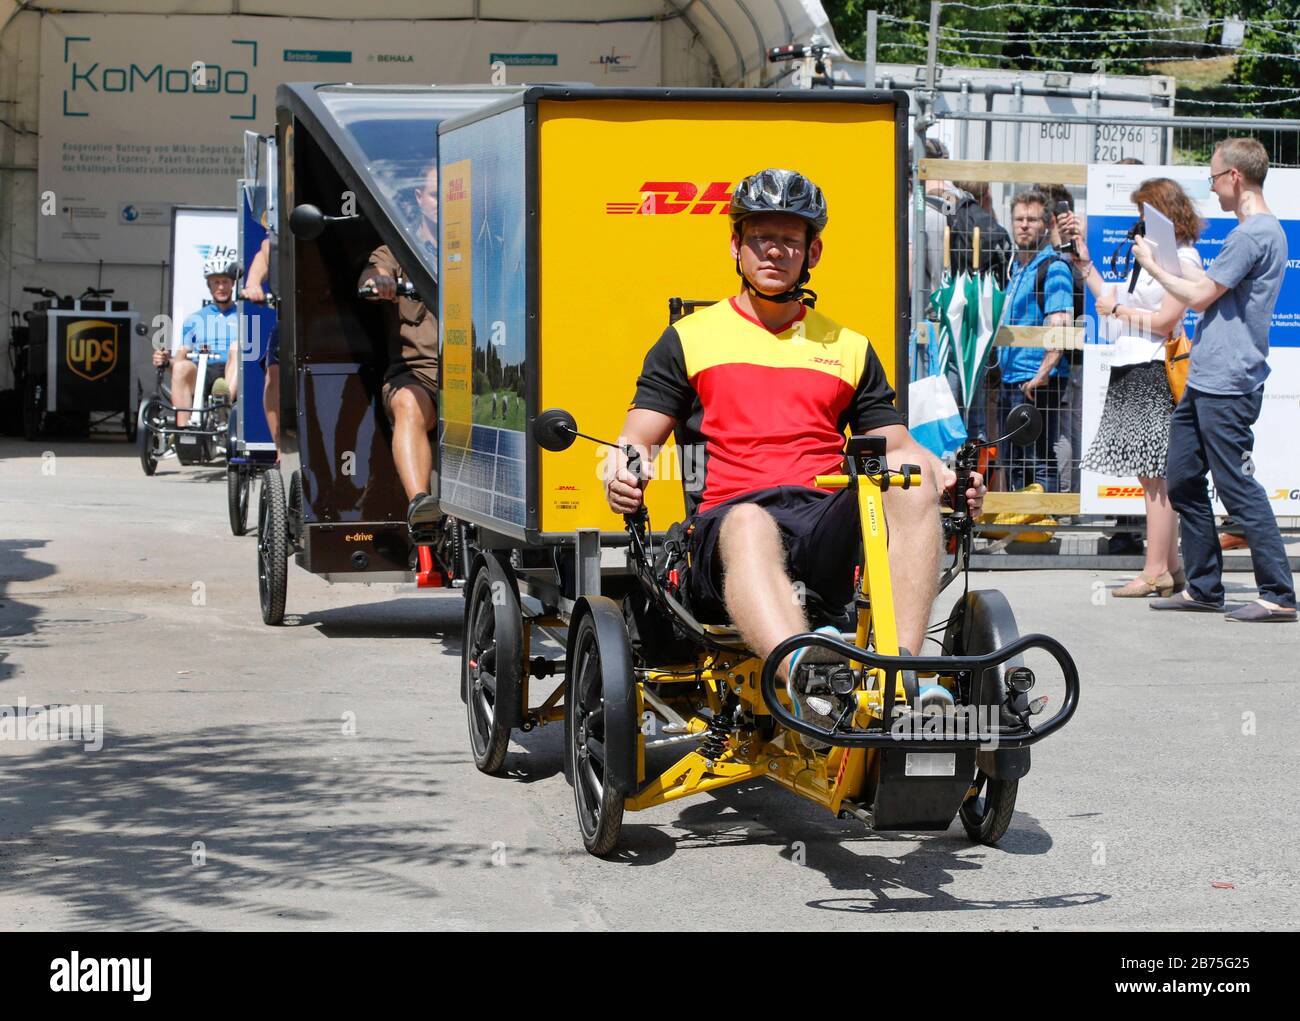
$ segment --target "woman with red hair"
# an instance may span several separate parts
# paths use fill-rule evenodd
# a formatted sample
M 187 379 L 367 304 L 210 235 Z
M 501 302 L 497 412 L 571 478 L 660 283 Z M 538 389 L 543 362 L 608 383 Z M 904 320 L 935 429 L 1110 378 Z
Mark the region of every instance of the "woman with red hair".
M 1180 332 L 1187 308 L 1148 274 L 1139 272 L 1135 287 L 1121 297 L 1114 283 L 1107 283 L 1092 262 L 1079 223 L 1071 214 L 1061 217 L 1061 231 L 1076 236 L 1077 263 L 1094 298 L 1098 319 L 1098 336 L 1116 345 L 1101 423 L 1081 466 L 1109 476 L 1138 477 L 1143 487 L 1147 522 L 1146 560 L 1141 574 L 1112 594 L 1121 597 L 1165 596 L 1182 590 L 1187 582 L 1179 560 L 1177 515 L 1169 502 L 1165 477 L 1171 418 L 1175 402 L 1167 378 L 1164 360 L 1165 339 Z M 1195 246 L 1203 225 L 1195 207 L 1180 185 L 1167 177 L 1144 180 L 1130 196 L 1142 218 L 1144 206 L 1156 209 L 1173 222 L 1182 274 L 1190 278 L 1203 276 L 1202 262 Z

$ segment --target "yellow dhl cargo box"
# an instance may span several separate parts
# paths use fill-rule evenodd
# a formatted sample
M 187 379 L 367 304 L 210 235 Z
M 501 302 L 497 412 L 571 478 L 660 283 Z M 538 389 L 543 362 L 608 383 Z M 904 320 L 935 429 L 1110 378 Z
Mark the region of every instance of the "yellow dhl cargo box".
M 906 93 L 842 89 L 819 91 L 628 89 L 538 86 L 439 126 L 442 369 L 440 501 L 446 512 L 527 545 L 572 541 L 578 528 L 598 528 L 616 542 L 624 523 L 605 503 L 600 472 L 604 451 L 581 439 L 565 452 L 543 452 L 530 437 L 531 422 L 544 408 L 565 408 L 586 434 L 617 441 L 645 355 L 669 323 L 669 299 L 722 300 L 740 288 L 729 246 L 731 189 L 748 174 L 773 165 L 799 170 L 823 188 L 830 214 L 822 262 L 811 275 L 819 310 L 868 337 L 903 403 L 907 391 Z M 652 527 L 658 532 L 684 517 L 681 465 L 671 444 L 656 460 L 656 478 L 646 492 Z

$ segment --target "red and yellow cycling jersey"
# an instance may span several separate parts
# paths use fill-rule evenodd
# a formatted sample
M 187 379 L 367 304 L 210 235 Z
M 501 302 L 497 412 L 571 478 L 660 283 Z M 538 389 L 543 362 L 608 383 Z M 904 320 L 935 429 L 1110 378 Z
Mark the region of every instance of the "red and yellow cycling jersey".
M 803 308 L 784 328 L 774 332 L 741 311 L 734 298 L 696 311 L 668 328 L 646 356 L 632 407 L 656 411 L 676 419 L 678 445 L 698 447 L 703 457 L 700 491 L 687 494 L 688 509 L 696 513 L 753 491 L 784 485 L 812 486 L 814 476 L 840 470 L 845 428 L 861 433 L 904 422 L 894 405 L 895 395 L 867 338 L 842 326 L 816 310 Z

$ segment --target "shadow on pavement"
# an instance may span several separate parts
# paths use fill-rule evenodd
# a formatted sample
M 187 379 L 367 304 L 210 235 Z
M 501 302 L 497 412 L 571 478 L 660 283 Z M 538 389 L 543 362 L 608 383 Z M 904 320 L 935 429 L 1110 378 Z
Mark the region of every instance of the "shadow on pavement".
M 327 638 L 430 638 L 451 646 L 455 655 L 459 655 L 464 609 L 463 599 L 457 594 L 440 596 L 420 595 L 287 615 L 284 626 L 289 628 L 312 627 Z M 294 576 L 290 573 L 290 590 Z
M 431 866 L 484 865 L 484 846 L 458 842 L 430 810 L 429 800 L 450 791 L 438 776 L 440 765 L 463 761 L 463 752 L 437 753 L 388 739 L 339 739 L 338 749 L 320 747 L 339 726 L 334 719 L 306 725 L 225 725 L 174 735 L 124 737 L 107 733 L 102 751 L 91 752 L 74 743 L 47 744 L 33 754 L 5 757 L 5 782 L 0 787 L 0 874 L 6 887 L 57 900 L 71 914 L 67 925 L 105 930 L 192 928 L 196 909 L 240 912 L 264 928 L 287 920 L 345 924 L 348 896 L 378 895 L 413 900 L 438 898 L 439 892 L 426 870 Z M 234 921 L 228 916 L 212 923 L 226 928 Z M 195 865 L 200 843 L 206 862 Z M 385 814 L 377 821 L 371 806 Z
M 15 675 L 16 667 L 9 661 L 9 645 L 21 641 L 24 646 L 43 645 L 43 641 L 36 637 L 28 638 L 23 636 L 35 636 L 39 630 L 40 609 L 17 598 L 12 591 L 13 584 L 38 581 L 56 574 L 58 569 L 52 564 L 35 558 L 31 553 L 48 545 L 48 540 L 22 540 L 2 539 L 0 543 L 0 683 Z
M 788 862 L 820 871 L 835 890 L 860 894 L 854 897 L 818 899 L 807 906 L 826 910 L 889 914 L 963 910 L 1048 909 L 1089 905 L 1109 900 L 1110 895 L 1097 891 L 1068 892 L 1013 900 L 962 898 L 944 890 L 958 873 L 982 869 L 984 860 L 1008 855 L 1045 854 L 1053 844 L 1050 836 L 1031 815 L 1017 811 L 1010 830 L 996 849 L 971 844 L 957 824 L 946 833 L 903 833 L 873 834 L 859 823 L 834 819 L 824 809 L 770 784 L 750 783 L 722 789 L 712 795 L 686 803 L 671 826 L 688 831 L 677 838 L 660 827 L 636 824 L 634 814 L 625 816 L 621 846 L 611 860 L 630 865 L 657 865 L 675 854 L 727 845 L 770 845 Z M 874 843 L 897 840 L 920 841 L 917 847 L 897 857 L 871 853 Z

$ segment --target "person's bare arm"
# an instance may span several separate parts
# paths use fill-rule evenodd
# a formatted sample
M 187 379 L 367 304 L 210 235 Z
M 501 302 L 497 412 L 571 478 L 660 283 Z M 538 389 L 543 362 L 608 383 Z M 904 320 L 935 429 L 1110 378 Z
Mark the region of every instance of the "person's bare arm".
M 619 445 L 612 453 L 605 467 L 605 491 L 608 504 L 617 514 L 634 514 L 642 505 L 644 497 L 643 492 L 653 460 L 653 455 L 668 439 L 676 425 L 676 420 L 669 415 L 647 409 L 634 408 L 629 411 L 620 432 Z M 627 456 L 622 449 L 622 444 L 630 444 L 641 453 L 642 477 L 640 480 L 627 469 Z
M 263 240 L 259 249 L 251 263 L 244 287 L 241 292 L 241 297 L 246 300 L 260 303 L 265 301 L 265 285 L 269 272 L 269 237 Z
M 386 246 L 382 246 L 373 252 L 358 278 L 357 289 L 372 288 L 374 292 L 365 300 L 376 301 L 397 301 L 397 278 L 403 273 Z
M 1214 281 L 1208 274 L 1202 274 L 1198 277 L 1186 277 L 1170 274 L 1156 262 L 1154 250 L 1144 237 L 1138 236 L 1133 243 L 1133 253 L 1136 260 L 1166 291 L 1185 306 L 1202 313 L 1227 291 L 1227 287 Z
M 1186 306 L 1167 291 L 1159 308 L 1154 312 L 1131 308 L 1122 304 L 1113 305 L 1113 311 L 1108 311 L 1104 303 L 1099 303 L 1098 308 L 1099 314 L 1113 315 L 1121 320 L 1127 328 L 1135 333 L 1155 337 L 1166 337 L 1182 322 L 1186 312 Z
M 1032 379 L 1020 383 L 1020 389 L 1027 399 L 1033 400 L 1033 392 L 1047 381 L 1051 372 L 1060 360 L 1063 352 L 1059 349 L 1047 350 L 1036 374 Z M 1068 327 L 1073 323 L 1070 313 L 1064 312 L 1050 313 L 1045 320 L 1044 325 L 1051 327 Z
M 929 465 L 931 476 L 935 479 L 940 490 L 945 490 L 955 485 L 956 479 L 955 473 L 929 451 L 917 442 L 904 425 L 892 425 L 871 429 L 872 434 L 885 436 L 887 460 L 891 469 L 900 471 L 902 464 Z M 966 493 L 970 513 L 976 517 L 981 513 L 984 496 L 987 490 L 983 478 L 977 473 L 973 473 L 971 486 Z

